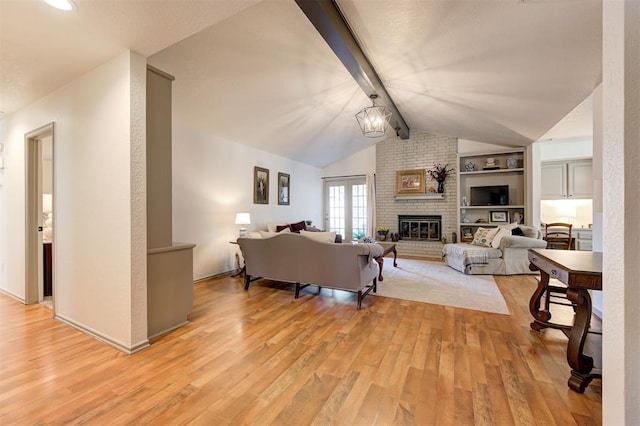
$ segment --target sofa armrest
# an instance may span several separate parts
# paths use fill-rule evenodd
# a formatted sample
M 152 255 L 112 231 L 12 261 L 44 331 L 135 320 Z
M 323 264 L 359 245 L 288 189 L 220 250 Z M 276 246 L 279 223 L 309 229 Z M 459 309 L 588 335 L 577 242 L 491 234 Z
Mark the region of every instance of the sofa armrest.
M 521 236 L 508 236 L 503 238 L 500 242 L 500 250 L 507 248 L 520 248 L 524 249 L 537 248 L 546 248 L 547 243 L 543 240 L 539 239 Z

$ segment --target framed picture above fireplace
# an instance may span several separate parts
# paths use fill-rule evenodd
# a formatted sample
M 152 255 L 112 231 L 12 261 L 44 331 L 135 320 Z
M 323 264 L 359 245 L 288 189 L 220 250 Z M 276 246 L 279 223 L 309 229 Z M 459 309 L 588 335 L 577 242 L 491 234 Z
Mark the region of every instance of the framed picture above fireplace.
M 416 170 L 412 170 L 396 171 L 396 194 L 400 195 L 417 194 L 425 194 L 426 182 L 426 175 L 424 169 L 420 169 Z

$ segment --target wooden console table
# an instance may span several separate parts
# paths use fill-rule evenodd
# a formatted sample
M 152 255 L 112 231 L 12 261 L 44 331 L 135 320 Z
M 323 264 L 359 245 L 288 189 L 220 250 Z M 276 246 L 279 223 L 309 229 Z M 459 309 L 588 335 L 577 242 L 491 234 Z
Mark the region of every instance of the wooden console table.
M 584 353 L 584 348 L 590 328 L 590 323 L 592 312 L 592 303 L 588 290 L 602 290 L 602 253 L 566 250 L 534 249 L 529 249 L 528 254 L 531 270 L 539 270 L 541 276 L 537 287 L 530 300 L 529 307 L 534 320 L 530 325 L 532 329 L 538 331 L 548 328 L 561 329 L 569 338 L 567 349 L 567 361 L 572 369 L 568 384 L 571 389 L 582 394 L 593 378 L 601 378 L 601 369 L 593 369 L 594 365 L 592 357 Z M 541 310 L 541 300 L 544 296 L 548 298 L 550 291 L 566 292 L 566 296 L 575 305 L 574 325 L 567 325 L 552 323 L 548 304 Z M 550 278 L 555 278 L 568 286 L 559 288 L 549 285 Z

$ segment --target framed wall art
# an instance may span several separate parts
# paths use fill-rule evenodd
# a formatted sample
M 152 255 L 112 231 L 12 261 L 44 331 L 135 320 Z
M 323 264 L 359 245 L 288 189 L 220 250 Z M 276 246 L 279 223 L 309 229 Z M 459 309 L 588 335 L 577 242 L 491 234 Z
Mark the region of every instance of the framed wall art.
M 278 175 L 278 205 L 290 205 L 290 175 L 285 173 L 279 172 Z
M 491 211 L 490 214 L 490 222 L 504 223 L 508 223 L 509 219 L 509 216 L 507 211 Z
M 425 177 L 426 175 L 424 169 L 419 169 L 417 170 L 412 170 L 396 171 L 396 194 L 400 195 L 419 194 L 425 194 L 426 181 Z
M 254 168 L 254 204 L 269 204 L 269 171 L 270 170 L 256 166 Z

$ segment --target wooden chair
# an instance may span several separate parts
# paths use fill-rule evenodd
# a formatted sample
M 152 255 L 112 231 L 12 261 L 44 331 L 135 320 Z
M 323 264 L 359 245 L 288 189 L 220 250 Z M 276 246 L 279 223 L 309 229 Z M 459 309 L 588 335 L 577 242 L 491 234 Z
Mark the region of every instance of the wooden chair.
M 559 223 L 550 223 L 545 225 L 545 236 L 544 238 L 547 242 L 547 249 L 559 249 L 568 250 L 572 249 L 572 224 L 557 222 Z
M 572 250 L 572 224 L 558 222 L 546 224 L 545 229 L 545 236 L 544 238 L 547 242 L 547 249 Z M 575 304 L 569 301 L 566 295 L 567 287 L 561 283 L 557 283 L 561 285 L 548 285 L 545 297 L 545 309 L 549 311 L 549 304 L 555 304 L 573 307 L 575 311 Z

